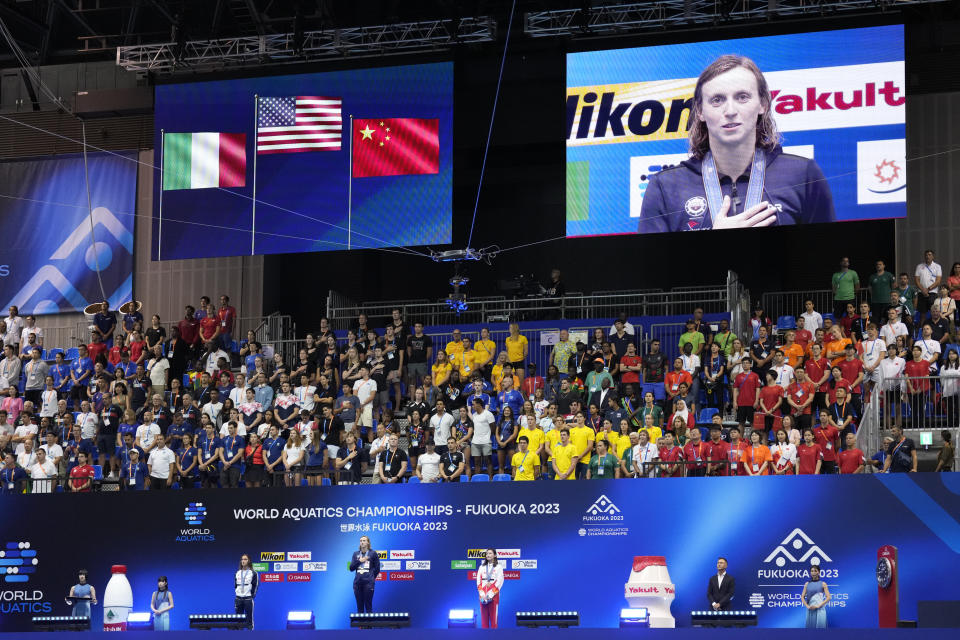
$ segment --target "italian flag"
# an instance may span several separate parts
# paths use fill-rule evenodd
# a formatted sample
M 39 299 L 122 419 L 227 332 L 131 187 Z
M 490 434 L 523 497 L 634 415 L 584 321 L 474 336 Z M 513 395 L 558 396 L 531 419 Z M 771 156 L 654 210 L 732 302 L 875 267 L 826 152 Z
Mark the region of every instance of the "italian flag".
M 163 137 L 163 190 L 174 190 L 245 186 L 246 162 L 246 133 L 195 132 L 193 133 L 165 133 Z

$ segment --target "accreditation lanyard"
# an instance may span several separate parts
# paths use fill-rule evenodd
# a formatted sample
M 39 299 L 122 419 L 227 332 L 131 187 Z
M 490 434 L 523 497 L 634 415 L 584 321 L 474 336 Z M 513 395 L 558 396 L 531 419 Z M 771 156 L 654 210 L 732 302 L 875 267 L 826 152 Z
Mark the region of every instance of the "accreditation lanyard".
M 722 208 L 723 197 L 718 173 L 712 152 L 708 151 L 705 156 L 702 163 L 702 180 L 711 216 L 717 216 Z M 752 164 L 744 210 L 759 204 L 762 198 L 765 176 L 765 157 L 762 149 L 756 149 Z M 738 213 L 734 204 L 734 209 L 731 214 Z
M 845 402 L 841 405 L 837 403 L 834 408 L 834 414 L 838 423 L 838 424 L 842 424 L 846 417 L 847 409 L 847 402 Z

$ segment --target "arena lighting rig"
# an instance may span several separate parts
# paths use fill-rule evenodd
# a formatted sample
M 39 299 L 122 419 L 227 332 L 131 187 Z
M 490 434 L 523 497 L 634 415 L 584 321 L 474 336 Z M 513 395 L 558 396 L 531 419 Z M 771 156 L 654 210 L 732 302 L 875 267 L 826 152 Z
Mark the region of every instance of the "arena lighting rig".
M 465 292 L 461 292 L 460 288 L 466 285 L 470 281 L 469 277 L 462 272 L 462 265 L 469 261 L 482 261 L 489 266 L 500 251 L 498 246 L 494 245 L 480 249 L 470 248 L 437 252 L 431 251 L 430 257 L 437 263 L 454 263 L 454 275 L 449 279 L 449 283 L 453 288 L 453 292 L 446 298 L 446 303 L 451 310 L 458 314 L 468 309 L 467 297 Z

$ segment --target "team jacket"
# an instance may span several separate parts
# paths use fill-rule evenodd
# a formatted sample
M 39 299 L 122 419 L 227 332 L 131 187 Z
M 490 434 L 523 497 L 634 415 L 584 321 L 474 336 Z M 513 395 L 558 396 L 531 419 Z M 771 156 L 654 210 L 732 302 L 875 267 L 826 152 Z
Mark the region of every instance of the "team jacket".
M 778 208 L 776 225 L 834 222 L 835 214 L 831 191 L 821 170 L 815 161 L 800 156 L 784 153 L 778 145 L 773 151 L 766 151 L 766 171 L 762 198 Z M 704 190 L 701 171 L 701 159 L 689 158 L 677 166 L 658 172 L 651 177 L 643 198 L 638 232 L 651 233 L 711 229 L 712 221 Z M 721 176 L 720 184 L 723 195 L 732 197 L 730 216 L 743 212 L 749 181 L 749 171 L 734 183 L 728 176 Z

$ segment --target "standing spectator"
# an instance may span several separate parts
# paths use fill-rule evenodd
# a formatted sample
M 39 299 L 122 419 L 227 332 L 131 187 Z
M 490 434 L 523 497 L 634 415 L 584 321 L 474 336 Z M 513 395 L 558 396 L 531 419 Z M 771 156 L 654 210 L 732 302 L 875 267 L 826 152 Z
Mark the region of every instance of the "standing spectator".
M 926 428 L 926 407 L 930 397 L 931 382 L 929 378 L 930 374 L 930 364 L 928 360 L 924 360 L 922 348 L 918 345 L 913 345 L 912 354 L 913 359 L 905 364 L 904 370 L 911 414 L 911 428 Z
M 553 346 L 551 350 L 549 361 L 554 364 L 560 372 L 565 372 L 569 370 L 570 362 L 571 358 L 577 354 L 577 347 L 569 338 L 569 332 L 565 329 L 560 329 L 558 340 Z
M 960 423 L 960 353 L 954 349 L 950 349 L 947 353 L 945 364 L 940 371 L 940 379 L 942 394 L 942 398 L 947 418 L 947 427 L 956 428 Z
M 10 344 L 14 346 L 14 354 L 19 353 L 21 336 L 24 325 L 23 319 L 19 314 L 19 308 L 15 305 L 9 306 L 9 314 L 5 321 L 7 332 L 10 337 L 10 342 L 4 344 Z
M 223 349 L 229 353 L 233 349 L 232 340 L 232 336 L 234 329 L 234 325 L 237 318 L 237 310 L 229 304 L 230 300 L 229 296 L 225 295 L 221 295 L 220 300 L 220 305 L 217 315 L 220 325 L 219 333 L 220 343 Z
M 483 404 L 482 400 L 474 399 L 472 406 L 468 412 L 473 424 L 473 434 L 471 440 L 471 455 L 475 472 L 481 472 L 481 467 L 487 467 L 492 473 L 493 465 L 491 440 L 495 426 L 495 417 Z M 516 425 L 514 424 L 510 442 L 503 442 L 503 447 L 507 455 L 513 452 L 514 447 L 512 438 L 516 436 Z
M 151 394 L 164 396 L 169 381 L 170 371 L 170 365 L 169 361 L 163 354 L 163 347 L 162 343 L 158 343 L 152 346 L 151 356 L 146 364 L 146 370 L 149 375 L 151 383 Z
M 192 360 L 198 356 L 200 345 L 200 322 L 195 316 L 196 311 L 192 305 L 185 306 L 185 313 L 184 318 L 179 321 L 177 325 L 180 335 L 188 349 L 188 359 Z
M 921 330 L 921 338 L 914 342 L 914 346 L 920 346 L 923 359 L 929 363 L 931 375 L 936 375 L 941 354 L 941 343 L 933 338 L 933 327 L 929 322 L 924 324 Z
M 490 330 L 486 327 L 482 327 L 480 331 L 480 337 L 474 345 L 475 356 L 474 357 L 474 365 L 476 370 L 480 371 L 484 379 L 489 380 L 490 378 L 496 354 L 496 345 L 490 338 Z
M 0 391 L 4 390 L 19 383 L 19 379 L 21 370 L 21 361 L 17 355 L 14 346 L 10 345 L 3 346 L 4 358 L 0 363 Z
M 762 304 L 759 300 L 755 302 L 753 315 L 750 320 L 751 336 L 754 341 L 759 337 L 759 331 L 760 327 L 765 327 L 769 335 L 772 326 L 772 322 L 765 312 Z
M 686 344 L 691 344 L 691 354 L 698 357 L 702 354 L 706 341 L 702 332 L 696 329 L 696 322 L 693 318 L 686 320 L 685 327 L 685 331 L 680 337 L 678 343 L 678 347 L 682 352 L 686 352 L 685 347 Z
M 595 435 L 594 430 L 585 424 L 585 417 L 582 411 L 578 411 L 574 417 L 574 425 L 569 429 L 570 441 L 575 447 L 575 452 L 577 459 L 576 479 L 585 479 L 594 447 Z
M 408 336 L 406 345 L 407 357 L 408 390 L 412 401 L 414 390 L 421 385 L 423 378 L 429 374 L 429 363 L 433 357 L 433 342 L 429 335 L 423 334 L 423 322 L 414 322 L 414 331 L 413 335 Z
M 815 310 L 813 299 L 808 299 L 804 302 L 805 310 L 801 315 L 804 320 L 804 325 L 805 329 L 811 332 L 815 332 L 818 329 L 823 327 L 823 319 L 821 314 Z
M 551 448 L 552 463 L 555 480 L 576 480 L 577 465 L 579 458 L 576 446 L 570 440 L 570 430 L 565 426 L 559 429 L 560 439 L 560 443 Z
M 918 290 L 916 311 L 919 311 L 921 321 L 933 304 L 943 277 L 942 267 L 934 261 L 934 252 L 929 249 L 924 252 L 924 260 L 917 265 L 914 274 L 914 282 Z
M 856 435 L 850 431 L 845 438 L 845 449 L 838 454 L 839 462 L 839 472 L 842 474 L 849 474 L 862 473 L 863 471 L 866 459 L 864 454 L 860 449 L 856 447 Z
M 820 413 L 820 424 L 813 429 L 813 435 L 822 452 L 822 463 L 819 473 L 828 474 L 832 474 L 836 473 L 836 442 L 840 432 L 831 419 L 830 412 L 823 409 Z M 840 399 L 840 393 L 837 398 Z
M 920 292 L 910 281 L 909 273 L 903 272 L 898 275 L 897 288 L 893 291 L 897 292 L 896 305 L 902 305 L 905 309 L 910 320 L 902 320 L 909 323 L 912 322 L 912 317 L 916 310 L 918 305 Z M 891 303 L 894 297 L 891 294 Z
M 288 487 L 297 487 L 301 486 L 303 478 L 303 473 L 306 461 L 306 445 L 297 429 L 291 429 L 287 440 L 282 452 L 282 461 L 284 473 L 285 485 Z M 223 445 L 226 446 L 225 440 Z
M 814 433 L 812 429 L 808 429 L 803 431 L 804 442 L 797 447 L 797 473 L 801 475 L 815 475 L 820 474 L 823 463 L 823 451 L 819 444 L 815 441 Z
M 883 472 L 917 472 L 917 459 L 915 443 L 912 439 L 905 436 L 902 429 L 898 426 L 894 426 L 892 429 L 893 440 L 889 444 L 887 448 L 887 456 L 884 463 Z
M 887 308 L 887 321 L 880 330 L 879 334 L 884 341 L 888 348 L 896 344 L 897 336 L 909 336 L 909 332 L 906 325 L 899 320 L 896 308 Z
M 156 436 L 156 445 L 150 452 L 148 458 L 148 466 L 150 474 L 150 490 L 161 490 L 168 489 L 172 484 L 174 476 L 176 460 L 175 455 L 166 445 L 165 438 L 161 435 Z
M 596 454 L 591 459 L 588 465 L 586 476 L 587 479 L 606 479 L 619 478 L 619 469 L 618 458 L 613 454 L 609 452 L 607 440 L 601 439 L 596 441 Z
M 802 349 L 804 354 L 806 354 L 809 345 L 813 339 L 813 335 L 810 331 L 806 329 L 806 319 L 801 315 L 796 318 L 797 327 L 795 331 L 795 338 L 796 342 Z
M 86 451 L 78 451 L 76 455 L 77 465 L 68 470 L 70 479 L 68 486 L 71 491 L 76 492 L 91 492 L 93 487 L 93 479 L 95 475 L 94 469 L 89 463 L 90 459 Z M 13 456 L 8 453 L 8 465 Z
M 834 312 L 834 316 L 838 321 L 846 311 L 848 303 L 855 303 L 855 294 L 860 285 L 859 277 L 857 273 L 849 268 L 850 264 L 849 258 L 845 256 L 841 258 L 839 271 L 834 273 L 831 280 L 831 287 L 833 296 Z
M 23 367 L 26 379 L 24 396 L 25 400 L 32 402 L 36 407 L 40 407 L 42 403 L 42 393 L 49 370 L 48 365 L 41 358 L 41 353 L 39 349 L 34 349 L 31 353 L 30 359 Z
M 25 325 L 21 331 L 20 344 L 27 344 L 29 335 L 34 335 L 35 339 L 36 345 L 43 348 L 44 334 L 43 329 L 35 325 L 35 315 L 28 315 L 25 319 Z
M 814 384 L 808 381 L 805 369 L 800 368 L 795 371 L 796 378 L 794 382 L 787 387 L 785 397 L 786 403 L 791 408 L 790 413 L 796 417 L 800 430 L 812 427 L 812 406 L 814 402 L 816 393 Z
M 747 475 L 754 476 L 762 476 L 769 475 L 772 462 L 772 456 L 769 448 L 763 442 L 763 432 L 755 429 L 750 432 L 750 446 L 747 452 L 745 463 L 747 471 Z
M 665 356 L 660 350 L 661 342 L 657 339 L 653 339 L 650 344 L 650 350 L 647 354 L 643 356 L 643 382 L 653 386 L 656 390 L 654 394 L 655 398 L 662 399 L 663 395 L 659 390 L 663 386 L 666 370 L 666 361 Z
M 935 299 L 931 309 L 931 313 L 935 308 L 939 313 L 939 315 L 945 318 L 952 319 L 956 317 L 957 305 L 953 298 L 949 294 L 949 287 L 946 283 L 940 285 L 938 290 L 939 296 Z
M 692 378 L 689 372 L 684 369 L 684 359 L 678 356 L 674 361 L 674 369 L 664 376 L 664 387 L 666 395 L 666 409 L 671 410 L 675 399 L 680 394 L 680 384 L 686 384 L 688 388 L 692 385 Z
M 937 465 L 934 472 L 945 472 L 953 470 L 954 460 L 954 448 L 952 444 L 952 436 L 949 430 L 945 429 L 941 431 L 941 436 L 943 440 L 943 444 L 937 458 Z
M 441 456 L 436 453 L 433 438 L 426 440 L 425 444 L 426 452 L 418 456 L 415 470 L 416 476 L 422 483 L 432 483 L 439 482 L 440 474 Z
M 733 385 L 733 404 L 736 408 L 736 422 L 745 427 L 753 424 L 754 414 L 758 404 L 760 389 L 763 385 L 758 375 L 752 371 L 752 361 L 745 357 L 741 362 L 744 371 L 735 378 Z
M 953 300 L 958 310 L 958 312 L 953 319 L 955 323 L 960 323 L 960 262 L 956 262 L 952 265 L 950 273 L 947 279 L 947 284 L 949 295 Z
M 129 449 L 127 462 L 121 465 L 119 476 L 121 490 L 144 490 L 146 479 L 149 473 L 146 463 L 140 459 L 140 451 L 135 447 Z
M 114 342 L 114 335 L 117 324 L 117 318 L 115 313 L 110 310 L 108 302 L 102 302 L 99 312 L 95 314 L 93 320 L 94 332 L 100 335 L 100 340 L 108 349 L 112 347 Z
M 788 435 L 786 429 L 782 429 L 776 432 L 776 440 L 774 444 L 771 448 L 772 467 L 775 475 L 793 475 L 795 472 L 795 468 L 797 457 L 797 446 L 788 441 Z
M 397 483 L 401 482 L 408 468 L 408 458 L 406 453 L 403 449 L 399 448 L 399 438 L 397 434 L 390 434 L 388 438 L 388 448 L 381 452 L 377 459 L 377 472 L 382 483 Z
M 771 365 L 775 352 L 775 348 L 771 340 L 769 339 L 766 326 L 759 326 L 757 330 L 757 338 L 751 343 L 750 350 L 750 355 L 753 365 L 753 369 L 759 377 L 764 378 Z
M 36 462 L 28 469 L 32 482 L 32 493 L 52 493 L 57 479 L 57 468 L 53 461 L 48 460 L 45 449 L 41 448 L 36 451 Z
M 508 356 L 508 360 L 511 364 L 515 373 L 520 379 L 521 384 L 525 375 L 526 366 L 526 362 L 529 352 L 529 346 L 527 338 L 520 333 L 519 326 L 515 321 L 509 324 L 509 334 L 504 341 Z
M 625 328 L 624 321 L 618 318 L 615 322 L 609 334 L 609 341 L 614 353 L 621 358 L 626 355 L 628 346 L 632 344 L 634 339 L 633 335 L 627 332 Z
M 757 406 L 764 418 L 764 425 L 763 430 L 769 433 L 773 430 L 779 430 L 778 425 L 780 414 L 780 408 L 783 403 L 784 392 L 784 388 L 777 383 L 777 375 L 775 371 L 771 370 L 766 373 L 766 385 L 761 388 L 758 395 Z
M 896 287 L 897 279 L 892 273 L 885 271 L 885 264 L 883 260 L 877 260 L 875 264 L 875 272 L 869 276 L 867 286 L 870 292 L 870 305 L 877 309 L 881 309 L 890 301 L 890 294 Z

